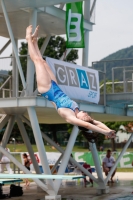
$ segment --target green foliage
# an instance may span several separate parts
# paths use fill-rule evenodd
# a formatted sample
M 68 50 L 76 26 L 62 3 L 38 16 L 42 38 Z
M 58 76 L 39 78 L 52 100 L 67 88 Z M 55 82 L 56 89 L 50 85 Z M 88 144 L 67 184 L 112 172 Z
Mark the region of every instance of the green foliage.
M 44 53 L 43 56 L 46 56 L 57 59 L 61 59 L 60 58 L 66 50 L 66 43 L 65 39 L 59 36 L 55 37 L 57 36 L 52 36 Z M 77 58 L 78 60 L 78 50 L 73 50 L 67 55 L 66 59 L 63 59 L 68 62 L 74 62 Z M 42 45 L 45 39 L 46 38 L 41 38 L 38 41 L 38 45 L 40 49 Z
M 111 129 L 117 131 L 119 130 L 120 125 L 127 126 L 127 123 L 128 125 L 129 121 L 124 121 L 122 122 L 116 121 L 112 122 L 105 122 L 106 126 L 107 126 Z

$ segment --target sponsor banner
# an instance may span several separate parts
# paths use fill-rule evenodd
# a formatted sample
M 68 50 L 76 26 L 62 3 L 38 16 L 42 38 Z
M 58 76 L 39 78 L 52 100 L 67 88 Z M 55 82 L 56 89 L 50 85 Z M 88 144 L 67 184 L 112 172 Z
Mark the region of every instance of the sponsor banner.
M 73 153 L 73 156 L 77 162 L 86 162 L 92 166 L 94 166 L 94 163 L 92 155 L 90 152 L 77 152 Z M 124 154 L 117 166 L 117 167 L 122 168 L 131 168 L 132 166 L 133 157 L 133 153 L 131 152 L 128 152 L 124 153 Z M 102 162 L 104 157 L 106 156 L 106 152 L 98 152 L 100 165 L 102 166 Z M 116 160 L 121 152 L 112 152 L 112 155 L 115 159 Z
M 86 162 L 87 163 L 91 165 L 91 166 L 95 166 L 94 163 L 93 158 L 91 152 L 73 152 L 73 157 L 77 162 L 82 163 Z M 117 166 L 117 167 L 122 168 L 131 168 L 132 166 L 133 157 L 133 153 L 131 152 L 126 152 L 121 159 Z M 61 153 L 51 152 L 46 152 L 47 157 L 49 166 L 53 166 L 59 158 L 61 155 Z M 106 156 L 106 152 L 98 152 L 99 160 L 101 166 L 102 166 L 102 162 L 104 157 Z M 42 165 L 41 162 L 40 157 L 38 152 L 35 152 L 34 154 L 37 161 L 40 167 Z M 115 159 L 116 160 L 121 152 L 112 152 L 112 155 Z M 32 162 L 28 153 L 27 151 L 27 154 L 30 160 L 31 165 L 30 166 L 31 171 L 34 171 L 34 168 Z M 21 154 L 21 158 L 22 164 L 24 164 L 22 155 L 24 154 L 22 152 Z
M 84 39 L 83 22 L 83 13 L 82 8 L 83 2 L 76 2 L 74 3 L 70 3 L 66 4 L 66 33 L 67 37 L 66 46 L 68 48 L 83 48 L 85 47 L 84 43 Z
M 46 152 L 47 160 L 49 165 L 54 165 L 59 158 L 61 154 L 62 153 L 58 153 Z M 41 160 L 38 152 L 35 152 L 34 155 L 36 159 L 39 166 L 42 166 Z M 28 156 L 29 161 L 30 159 L 30 170 L 33 171 L 34 171 L 34 169 L 32 161 L 28 152 L 26 153 Z M 21 153 L 21 154 L 21 161 L 24 166 L 23 153 Z
M 99 101 L 100 94 L 99 89 L 99 76 L 98 71 L 85 67 L 62 61 L 46 57 L 46 61 L 50 67 L 54 74 L 57 80 L 57 82 L 59 86 L 63 91 L 66 94 L 72 99 L 79 100 L 81 100 L 89 102 L 98 103 Z

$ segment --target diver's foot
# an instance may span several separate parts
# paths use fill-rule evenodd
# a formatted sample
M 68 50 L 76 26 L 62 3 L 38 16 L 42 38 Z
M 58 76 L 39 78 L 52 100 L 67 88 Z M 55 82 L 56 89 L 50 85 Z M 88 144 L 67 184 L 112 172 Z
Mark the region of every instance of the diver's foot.
M 32 38 L 32 25 L 31 25 L 27 27 L 26 30 L 26 40 L 30 40 L 28 39 Z
M 32 39 L 33 43 L 35 41 L 37 41 L 38 35 L 39 25 L 38 25 L 35 30 L 33 34 L 32 35 Z

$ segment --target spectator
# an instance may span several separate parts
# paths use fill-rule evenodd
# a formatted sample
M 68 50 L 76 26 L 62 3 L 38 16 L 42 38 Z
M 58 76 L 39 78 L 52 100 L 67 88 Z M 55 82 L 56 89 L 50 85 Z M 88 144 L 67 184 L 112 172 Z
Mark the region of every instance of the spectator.
M 28 155 L 25 153 L 23 155 L 24 165 L 30 172 L 30 160 L 28 159 Z M 25 179 L 25 185 L 26 187 L 30 185 L 30 183 L 28 179 Z
M 82 172 L 83 175 L 85 176 L 84 181 L 84 186 L 86 187 L 87 184 L 91 183 L 93 187 L 93 181 L 90 177 L 89 180 L 90 182 L 87 181 L 86 177 L 87 175 Z M 91 166 L 85 162 L 83 165 L 84 168 L 91 173 L 92 173 Z
M 3 173 L 4 171 L 5 166 L 9 174 L 13 174 L 13 172 L 11 168 L 10 167 L 10 162 L 9 158 L 4 155 L 3 154 L 0 164 L 1 162 L 0 167 L 0 173 Z M 10 152 L 10 149 L 9 148 L 5 148 L 6 151 Z
M 111 156 L 112 153 L 110 149 L 108 149 L 106 155 L 103 159 L 103 172 L 104 170 L 106 177 L 108 174 L 115 162 L 115 160 L 113 156 Z M 116 172 L 116 168 L 111 176 L 111 182 L 115 182 L 113 180 L 113 178 Z

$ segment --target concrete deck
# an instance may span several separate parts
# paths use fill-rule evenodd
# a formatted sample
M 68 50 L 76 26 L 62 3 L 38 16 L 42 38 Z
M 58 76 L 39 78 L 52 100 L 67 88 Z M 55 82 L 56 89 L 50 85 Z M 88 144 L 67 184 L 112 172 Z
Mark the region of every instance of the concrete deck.
M 114 178 L 114 183 L 109 183 L 110 188 L 110 192 L 108 194 L 98 195 L 96 193 L 96 187 L 95 183 L 93 188 L 89 184 L 85 189 L 82 179 L 80 182 L 70 181 L 63 181 L 62 184 L 61 189 L 60 187 L 59 193 L 62 197 L 62 200 L 108 200 L 115 199 L 118 197 L 122 196 L 129 195 L 132 193 L 133 189 L 133 173 L 129 172 L 125 173 L 121 172 L 117 172 Z M 23 196 L 19 197 L 13 197 L 10 199 L 15 200 L 40 200 L 45 199 L 45 193 L 39 190 L 34 182 L 32 182 L 28 188 L 25 188 L 23 184 L 20 185 L 23 187 L 23 192 L 24 192 Z M 3 186 L 3 193 L 9 193 L 9 186 Z M 116 179 L 118 176 L 118 183 L 116 183 Z

